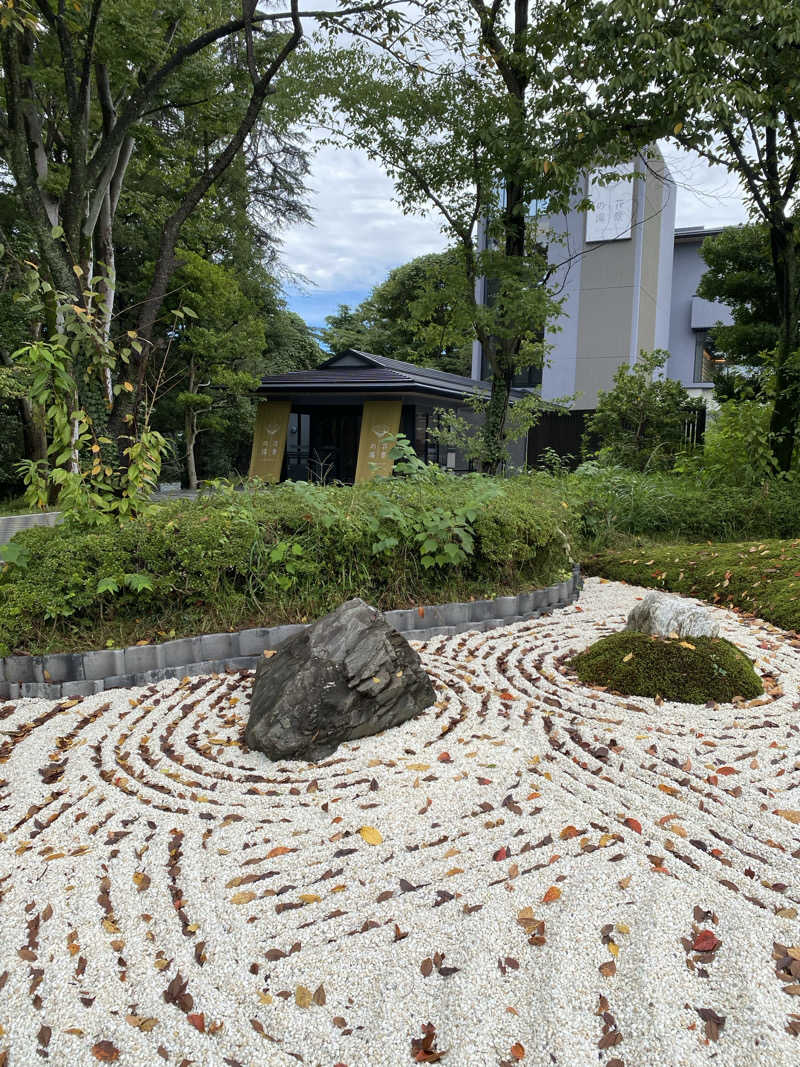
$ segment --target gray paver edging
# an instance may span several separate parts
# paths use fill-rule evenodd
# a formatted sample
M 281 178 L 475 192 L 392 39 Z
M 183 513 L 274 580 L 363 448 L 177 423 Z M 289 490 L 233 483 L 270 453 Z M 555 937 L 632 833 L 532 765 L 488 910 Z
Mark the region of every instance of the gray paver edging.
M 255 668 L 264 650 L 273 650 L 308 624 L 295 624 L 176 639 L 165 643 L 79 653 L 0 657 L 0 700 L 33 697 L 48 699 L 80 697 L 111 689 L 148 685 L 167 679 Z M 408 639 L 425 641 L 435 636 L 448 636 L 469 630 L 485 630 L 533 618 L 569 604 L 578 598 L 583 582 L 577 564 L 570 579 L 545 588 L 496 599 L 433 605 L 384 612 L 385 620 Z

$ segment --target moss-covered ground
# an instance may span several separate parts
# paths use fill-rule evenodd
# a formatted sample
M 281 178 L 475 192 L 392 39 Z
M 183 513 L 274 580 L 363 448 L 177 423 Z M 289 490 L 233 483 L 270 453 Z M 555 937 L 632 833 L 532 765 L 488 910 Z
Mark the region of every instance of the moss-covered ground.
M 690 641 L 660 638 L 632 631 L 621 631 L 601 639 L 573 659 L 570 663 L 583 683 L 604 686 L 615 692 L 694 704 L 703 704 L 711 701 L 726 703 L 738 698 L 748 700 L 763 694 L 763 686 L 748 657 L 731 643 L 723 638 L 694 638 Z
M 689 595 L 765 619 L 784 629 L 800 631 L 800 539 L 692 544 L 680 543 L 646 544 L 635 549 L 608 550 L 582 560 L 583 573 Z

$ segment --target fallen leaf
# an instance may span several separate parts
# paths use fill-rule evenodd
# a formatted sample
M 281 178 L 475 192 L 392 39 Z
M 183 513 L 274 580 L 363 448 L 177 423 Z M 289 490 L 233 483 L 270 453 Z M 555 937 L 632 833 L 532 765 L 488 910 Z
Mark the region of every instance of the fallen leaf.
M 289 847 L 285 846 L 277 846 L 267 853 L 266 858 L 274 858 L 278 856 L 286 854 L 292 851 Z
M 555 886 L 551 886 L 546 891 L 543 898 L 543 902 L 548 903 L 557 901 L 561 896 L 561 890 Z
M 695 952 L 714 952 L 719 946 L 721 942 L 711 929 L 700 930 L 696 937 L 692 947 Z
M 231 897 L 231 902 L 237 905 L 247 904 L 256 898 L 257 894 L 255 892 L 243 890 L 236 893 Z
M 640 822 L 636 819 L 631 817 L 626 817 L 623 824 L 636 832 L 640 834 L 642 833 L 642 827 Z
M 612 977 L 616 972 L 616 964 L 613 959 L 600 964 L 599 969 L 600 973 L 605 977 Z
M 382 834 L 375 828 L 370 826 L 362 826 L 359 831 L 360 834 L 365 842 L 371 845 L 377 845 L 383 842 Z
M 111 1041 L 103 1040 L 94 1044 L 91 1050 L 93 1055 L 98 1061 L 107 1062 L 114 1062 L 119 1059 L 119 1050 L 115 1047 Z
M 772 813 L 782 817 L 795 824 L 800 824 L 800 810 L 788 809 L 777 809 Z
M 306 987 L 301 985 L 297 985 L 295 991 L 295 1001 L 298 1006 L 302 1008 L 306 1008 L 310 1006 L 313 996 L 310 990 Z
M 512 1045 L 510 1051 L 511 1056 L 516 1060 L 522 1060 L 525 1055 L 525 1051 L 524 1046 L 518 1042 Z
M 187 1013 L 187 1019 L 190 1024 L 201 1033 L 205 1033 L 205 1020 L 204 1013 Z

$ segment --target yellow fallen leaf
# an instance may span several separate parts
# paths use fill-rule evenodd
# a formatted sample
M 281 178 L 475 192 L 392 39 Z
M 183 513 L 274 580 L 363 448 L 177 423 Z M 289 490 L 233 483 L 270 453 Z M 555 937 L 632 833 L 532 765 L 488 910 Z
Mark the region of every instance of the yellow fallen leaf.
M 624 923 L 617 923 L 616 926 L 616 930 L 620 933 L 626 935 L 630 933 L 630 929 L 628 925 Z
M 624 656 L 622 660 L 623 663 L 629 662 L 633 658 L 634 654 L 633 652 L 630 652 Z
M 609 951 L 613 957 L 617 957 L 619 953 L 619 948 L 615 942 L 609 940 L 608 947 Z
M 463 873 L 463 869 L 458 867 L 453 867 L 446 872 L 446 876 L 452 876 L 458 874 Z
M 359 831 L 360 834 L 365 842 L 372 845 L 377 845 L 383 842 L 382 834 L 375 828 L 370 826 L 362 826 Z
M 259 992 L 259 999 L 261 1003 L 267 1005 L 272 1003 L 273 999 L 271 995 L 267 993 L 263 992 Z
M 626 889 L 630 884 L 631 880 L 631 876 L 626 876 L 618 881 L 619 888 Z
M 162 971 L 170 966 L 170 961 L 165 959 L 155 959 L 154 964 L 157 970 Z
M 300 899 L 306 903 L 311 903 L 318 902 L 322 899 L 319 895 L 312 893 L 306 893 L 304 894 L 300 894 Z
M 310 1006 L 312 999 L 312 993 L 306 986 L 298 985 L 295 991 L 295 1001 L 298 1006 L 302 1008 L 306 1008 Z
M 424 763 L 410 763 L 406 765 L 408 769 L 416 771 L 424 771 L 430 769 L 430 764 Z
M 687 648 L 691 650 L 696 650 L 696 646 L 695 646 L 687 641 L 683 640 L 679 642 L 679 646 L 682 647 Z
M 119 933 L 120 930 L 115 920 L 110 918 L 106 918 L 102 920 L 102 925 L 105 930 L 110 933 Z
M 786 809 L 776 809 L 773 813 L 782 817 L 795 824 L 800 824 L 800 810 Z
M 231 897 L 231 902 L 237 905 L 247 904 L 256 898 L 257 894 L 255 892 L 243 890 L 236 893 Z

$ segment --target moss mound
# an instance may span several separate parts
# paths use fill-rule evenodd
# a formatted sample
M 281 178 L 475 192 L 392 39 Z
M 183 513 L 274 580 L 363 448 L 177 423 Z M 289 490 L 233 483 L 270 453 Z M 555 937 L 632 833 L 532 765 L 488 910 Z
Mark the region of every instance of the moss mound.
M 603 638 L 571 660 L 570 664 L 584 683 L 603 686 L 620 693 L 702 705 L 709 701 L 728 703 L 736 697 L 749 700 L 763 693 L 763 687 L 750 659 L 726 639 L 704 637 L 681 643 L 675 639 L 665 639 L 631 631 L 623 631 Z

